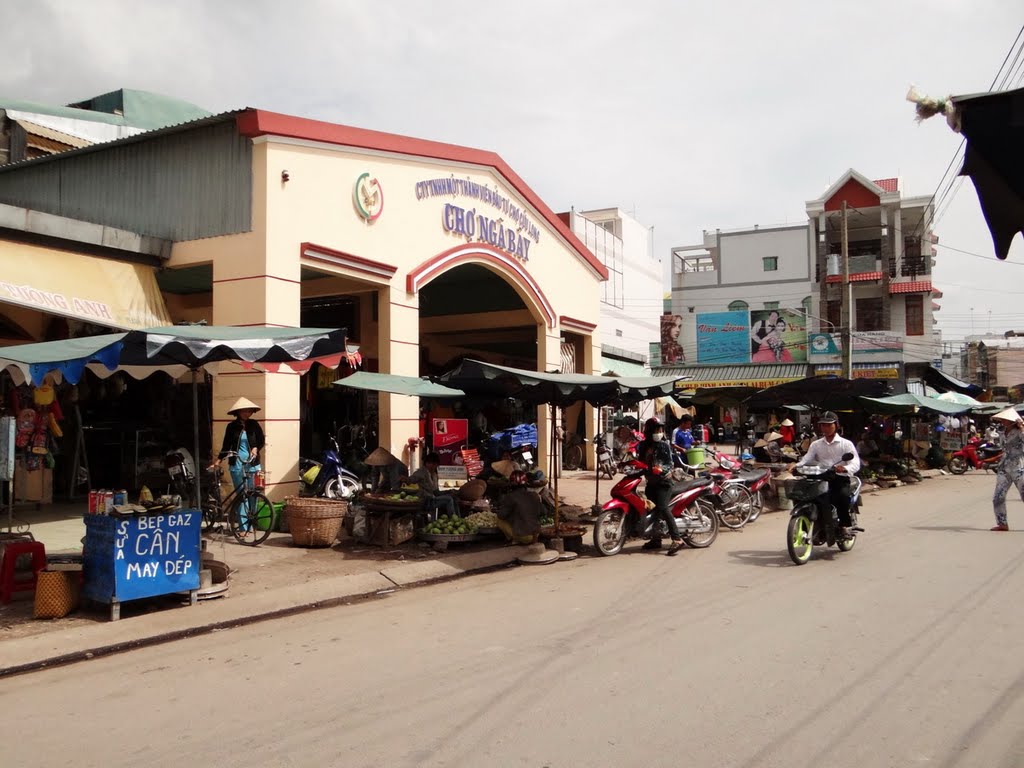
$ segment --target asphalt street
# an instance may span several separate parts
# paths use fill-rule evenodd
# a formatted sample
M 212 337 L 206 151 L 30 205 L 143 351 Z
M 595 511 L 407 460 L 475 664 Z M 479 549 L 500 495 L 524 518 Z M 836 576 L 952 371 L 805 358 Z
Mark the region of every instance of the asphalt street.
M 1 681 L 0 698 L 6 729 L 0 764 L 100 766 L 504 766 L 729 766 L 736 768 L 835 766 L 1024 766 L 1024 667 L 1020 659 L 1024 581 L 1024 504 L 1009 502 L 1011 533 L 990 533 L 992 474 L 937 478 L 868 497 L 860 523 L 867 529 L 851 553 L 820 549 L 806 566 L 792 566 L 785 551 L 785 513 L 768 514 L 742 532 L 724 531 L 709 550 L 687 550 L 675 558 L 640 551 L 638 542 L 612 558 L 514 568 L 393 594 L 351 606 L 319 611 Z

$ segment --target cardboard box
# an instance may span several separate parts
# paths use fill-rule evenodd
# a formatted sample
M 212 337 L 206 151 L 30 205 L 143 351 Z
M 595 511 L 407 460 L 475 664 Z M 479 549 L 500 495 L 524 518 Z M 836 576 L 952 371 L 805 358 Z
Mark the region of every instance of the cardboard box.
M 412 539 L 415 535 L 413 515 L 392 516 L 389 525 L 385 530 L 383 515 L 369 517 L 367 523 L 371 526 L 372 534 L 371 543 L 382 546 L 391 546 L 401 544 Z
M 53 502 L 53 474 L 52 469 L 44 467 L 36 471 L 28 471 L 23 460 L 18 458 L 15 466 L 14 487 L 15 501 L 34 502 L 49 504 Z

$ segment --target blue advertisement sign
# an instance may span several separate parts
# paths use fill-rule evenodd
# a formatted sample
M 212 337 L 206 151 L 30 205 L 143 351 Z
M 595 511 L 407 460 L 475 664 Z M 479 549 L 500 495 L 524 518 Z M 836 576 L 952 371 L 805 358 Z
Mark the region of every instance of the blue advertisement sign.
M 201 513 L 195 510 L 181 510 L 160 514 L 149 514 L 127 517 L 85 515 L 87 533 L 84 556 L 85 596 L 101 602 L 122 601 L 198 589 L 200 581 L 200 557 Z
M 746 310 L 699 314 L 696 317 L 696 331 L 698 362 L 705 364 L 720 364 L 749 363 L 751 352 L 749 314 Z

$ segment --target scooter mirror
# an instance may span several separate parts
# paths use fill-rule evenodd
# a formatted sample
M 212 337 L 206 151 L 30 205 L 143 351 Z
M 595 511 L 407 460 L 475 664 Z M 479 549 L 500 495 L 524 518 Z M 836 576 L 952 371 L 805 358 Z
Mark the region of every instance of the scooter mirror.
M 853 459 L 855 454 L 847 452 L 842 455 L 842 460 L 845 461 L 849 461 Z

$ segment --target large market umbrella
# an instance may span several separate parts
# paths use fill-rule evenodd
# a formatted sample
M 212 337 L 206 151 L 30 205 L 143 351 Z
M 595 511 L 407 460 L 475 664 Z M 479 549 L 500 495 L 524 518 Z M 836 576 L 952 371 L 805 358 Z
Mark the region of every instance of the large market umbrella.
M 87 366 L 101 375 L 122 370 L 138 378 L 161 370 L 177 377 L 190 369 L 193 373 L 193 420 L 195 457 L 199 459 L 198 401 L 197 372 L 211 364 L 228 361 L 275 364 L 301 361 L 346 352 L 345 329 L 217 326 L 191 325 L 161 327 L 97 336 L 0 348 L 0 367 L 9 370 L 16 379 L 35 384 L 41 383 L 48 373 L 58 374 L 70 383 L 77 384 Z M 197 503 L 201 503 L 200 471 L 195 472 L 195 488 Z
M 547 373 L 507 367 L 465 358 L 457 367 L 435 378 L 439 383 L 460 389 L 473 396 L 512 397 L 531 404 L 547 404 L 551 406 L 552 455 L 557 455 L 557 408 L 583 400 L 595 406 L 617 404 L 634 404 L 641 401 L 671 395 L 676 382 L 686 378 L 677 376 L 657 377 L 610 377 L 581 374 Z M 556 531 L 559 523 L 558 474 L 557 470 L 552 473 L 555 502 L 554 524 Z
M 947 415 L 961 414 L 971 410 L 971 406 L 948 401 L 943 399 L 910 393 L 905 393 L 897 395 L 879 398 L 869 397 L 859 397 L 864 409 L 871 413 L 886 415 L 908 415 L 924 410 Z
M 382 392 L 410 396 L 429 398 L 459 398 L 467 396 L 464 391 L 435 383 L 423 378 L 357 371 L 351 375 L 333 382 L 336 386 L 347 387 L 360 390 Z
M 839 410 L 852 410 L 860 407 L 859 397 L 883 397 L 901 393 L 893 390 L 898 388 L 905 390 L 905 386 L 894 380 L 866 379 L 847 379 L 835 376 L 815 376 L 781 384 L 764 389 L 746 399 L 747 408 L 771 408 L 795 405 L 802 405 L 820 409 Z

